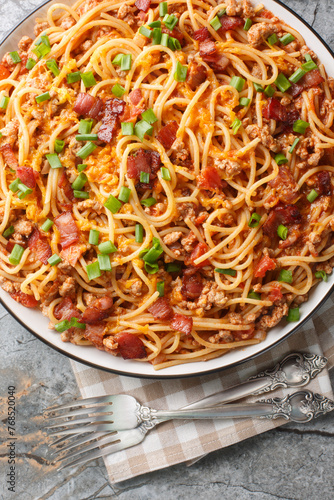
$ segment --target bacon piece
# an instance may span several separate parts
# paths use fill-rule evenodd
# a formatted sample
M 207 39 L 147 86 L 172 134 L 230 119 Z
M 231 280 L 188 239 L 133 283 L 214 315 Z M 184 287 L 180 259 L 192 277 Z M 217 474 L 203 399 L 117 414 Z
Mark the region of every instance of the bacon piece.
M 36 185 L 36 177 L 38 176 L 38 172 L 33 170 L 32 167 L 18 167 L 17 170 L 17 176 L 21 181 L 24 184 L 29 188 L 33 189 Z
M 186 300 L 194 300 L 198 298 L 201 294 L 203 287 L 202 280 L 198 274 L 194 274 L 190 275 L 190 273 L 186 270 L 182 279 L 181 293 Z M 191 272 L 197 271 L 195 268 L 195 270 L 191 269 Z
M 196 40 L 201 42 L 207 39 L 210 39 L 211 37 L 209 30 L 205 27 L 202 27 L 194 32 L 193 34 L 193 38 Z
M 11 297 L 16 301 L 20 303 L 24 306 L 28 308 L 33 308 L 37 306 L 38 302 L 33 295 L 29 295 L 22 292 L 23 291 L 18 291 L 10 294 Z
M 67 248 L 62 250 L 60 254 L 61 258 L 63 259 L 67 262 L 74 268 L 78 260 L 81 256 L 83 252 L 82 246 L 79 244 L 73 244 L 68 247 Z
M 199 43 L 200 55 L 203 59 L 203 57 L 212 55 L 216 53 L 217 52 L 217 48 L 215 43 L 213 40 L 207 39 Z
M 98 119 L 100 118 L 104 108 L 104 104 L 103 100 L 98 97 L 95 97 L 95 100 L 91 108 L 86 115 L 88 117 L 94 119 Z
M 39 230 L 35 227 L 29 237 L 27 243 L 30 250 L 35 253 L 37 259 L 41 261 L 45 266 L 48 262 L 48 260 L 52 255 L 51 248 L 47 240 L 42 235 Z
M 171 306 L 170 305 L 169 301 L 166 297 L 162 297 L 157 299 L 155 303 L 148 308 L 148 312 L 149 312 L 153 315 L 154 319 L 169 320 L 173 317 L 173 310 Z
M 169 150 L 176 139 L 176 135 L 179 127 L 176 121 L 171 121 L 166 124 L 166 125 L 162 127 L 156 137 L 157 139 L 163 146 L 166 150 Z
M 262 111 L 263 116 L 267 119 L 272 119 L 281 121 L 285 121 L 287 116 L 287 111 L 286 109 L 281 103 L 278 99 L 272 97 L 268 99 L 268 103 L 263 109 L 263 113 Z
M 190 335 L 192 330 L 193 324 L 193 318 L 191 317 L 180 314 L 175 314 L 173 318 L 170 323 L 171 328 L 176 331 L 184 333 L 187 335 Z
M 204 66 L 199 64 L 195 62 L 191 62 L 188 67 L 188 70 L 186 80 L 187 83 L 194 92 L 207 78 L 207 70 Z
M 268 300 L 272 301 L 274 303 L 278 302 L 282 300 L 283 296 L 281 289 L 281 285 L 279 284 L 273 284 L 268 295 Z
M 65 195 L 72 203 L 77 199 L 74 197 L 74 193 L 70 183 L 67 177 L 65 170 L 64 170 L 61 175 L 58 182 L 58 187 L 63 189 Z
M 332 194 L 332 187 L 330 175 L 328 171 L 322 171 L 317 174 L 318 182 L 318 191 L 320 195 L 331 196 Z
M 143 98 L 141 89 L 137 89 L 139 88 L 136 89 L 129 93 L 128 98 L 129 96 L 129 99 L 134 106 L 136 106 L 140 103 Z
M 297 200 L 298 196 L 299 187 L 293 176 L 288 168 L 284 166 L 279 166 L 279 170 L 278 174 L 275 178 L 268 182 L 268 185 L 276 190 L 276 193 L 281 201 L 284 203 L 289 204 L 293 203 Z
M 69 321 L 72 317 L 76 317 L 79 321 L 81 317 L 81 315 L 80 311 L 76 308 L 72 301 L 72 299 L 68 296 L 66 296 L 60 303 L 55 306 L 53 313 L 55 318 L 60 321 L 67 320 Z
M 274 208 L 270 211 L 269 215 L 266 221 L 262 227 L 263 232 L 269 237 L 274 238 L 277 234 L 277 229 L 280 224 L 287 225 L 298 224 L 302 222 L 302 217 L 297 207 L 293 205 L 287 205 L 285 206 L 278 206 Z
M 84 333 L 83 334 L 86 339 L 91 341 L 97 349 L 102 350 L 104 350 L 103 339 L 105 331 L 105 327 L 106 327 L 105 323 L 100 323 L 98 324 L 86 324 L 86 326 L 85 330 L 80 330 Z
M 287 248 L 293 246 L 302 235 L 302 233 L 300 229 L 299 224 L 296 224 L 289 227 L 288 236 L 285 240 L 280 240 L 279 243 L 279 248 L 282 249 Z M 314 256 L 318 256 L 318 254 L 314 255 L 313 254 L 311 250 L 311 254 Z
M 215 71 L 224 71 L 229 64 L 230 60 L 222 54 L 217 53 L 213 53 L 215 54 L 203 56 L 202 59 Z
M 72 212 L 66 211 L 55 217 L 54 221 L 58 230 L 60 233 L 60 243 L 63 249 L 64 249 L 75 243 L 79 242 L 79 231 L 75 222 Z
M 203 255 L 208 251 L 208 247 L 205 243 L 199 242 L 195 247 L 192 252 L 190 256 L 191 257 L 186 257 L 185 261 L 184 261 L 187 266 L 190 265 L 199 268 L 209 265 L 210 265 L 210 263 L 207 259 L 196 265 L 194 261 Z
M 227 182 L 221 179 L 217 170 L 215 167 L 206 167 L 197 178 L 197 186 L 202 189 L 215 191 L 227 186 Z
M 299 82 L 303 87 L 304 89 L 308 89 L 319 85 L 323 82 L 324 82 L 324 78 L 321 75 L 319 70 L 318 69 L 314 69 L 309 72 L 307 72 L 304 76 Z
M 304 88 L 302 85 L 298 84 L 292 84 L 292 85 L 288 90 L 287 92 L 294 98 L 298 96 L 303 92 Z
M 162 29 L 162 33 L 166 33 L 167 34 L 171 37 L 176 39 L 180 42 L 181 46 L 184 40 L 184 36 L 181 31 L 177 28 L 173 28 L 173 30 L 169 30 L 169 29 L 163 26 Z
M 80 93 L 79 93 L 76 100 L 74 104 L 73 110 L 79 114 L 80 115 L 86 116 L 92 108 L 95 102 L 95 97 L 87 93 L 83 92 L 82 92 Z
M 113 135 L 116 131 L 119 120 L 120 115 L 124 112 L 125 106 L 125 102 L 121 100 L 116 98 L 107 99 L 105 105 L 104 115 L 102 119 L 102 124 L 98 132 L 98 136 L 99 140 L 109 143 L 113 140 Z
M 135 5 L 138 9 L 146 13 L 148 10 L 151 4 L 151 0 L 136 0 Z
M 150 180 L 153 180 L 156 176 L 156 172 L 158 171 L 160 164 L 160 156 L 157 152 L 141 148 L 137 150 L 136 154 L 128 156 L 127 163 L 127 174 L 129 178 L 139 178 L 141 172 L 145 172 L 150 174 Z
M 87 307 L 82 316 L 82 321 L 89 324 L 93 324 L 98 322 L 106 318 L 110 315 L 111 309 L 113 305 L 113 301 L 111 297 L 105 296 L 95 300 L 91 305 Z
M 266 272 L 270 270 L 274 270 L 276 267 L 276 262 L 267 255 L 266 255 L 261 258 L 261 259 L 257 264 L 255 267 L 254 272 L 254 277 L 259 278 L 259 277 L 263 278 L 265 276 Z
M 16 158 L 13 150 L 11 145 L 7 143 L 0 147 L 0 151 L 2 154 L 7 165 L 14 170 L 17 170 L 18 166 L 18 162 Z
M 146 352 L 145 347 L 142 341 L 138 336 L 125 332 L 120 332 L 113 337 L 118 342 L 118 348 L 119 352 L 124 359 L 141 359 L 147 356 Z
M 10 72 L 4 65 L 0 64 L 0 80 L 6 79 L 9 78 L 10 74 L 11 74 Z
M 222 26 L 219 28 L 218 33 L 220 32 L 224 32 L 229 30 L 233 30 L 244 25 L 244 20 L 239 17 L 238 17 L 223 15 L 219 19 Z

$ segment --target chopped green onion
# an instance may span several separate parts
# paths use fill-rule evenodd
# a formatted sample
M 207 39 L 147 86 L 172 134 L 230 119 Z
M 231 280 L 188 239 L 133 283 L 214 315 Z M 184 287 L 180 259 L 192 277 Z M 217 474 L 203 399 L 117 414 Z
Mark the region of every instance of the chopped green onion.
M 113 59 L 112 64 L 113 64 L 117 66 L 120 66 L 122 61 L 123 55 L 125 54 L 119 54 Z
M 118 212 L 122 206 L 122 203 L 116 198 L 111 194 L 107 200 L 104 204 L 105 207 L 114 214 Z
M 230 86 L 234 87 L 237 91 L 241 92 L 244 86 L 245 82 L 245 81 L 243 78 L 236 76 L 231 77 Z
M 158 260 L 158 259 L 163 252 L 163 249 L 158 238 L 154 237 L 153 238 L 152 243 L 152 247 L 148 250 L 142 258 L 143 258 L 144 262 L 153 263 Z
M 1 100 L 0 101 L 0 108 L 2 109 L 6 109 L 8 105 L 10 98 L 7 96 L 2 96 Z
M 89 282 L 90 281 L 97 278 L 101 276 L 101 272 L 98 261 L 96 261 L 86 266 L 86 270 L 88 278 Z
M 244 97 L 240 99 L 239 104 L 241 106 L 247 106 L 249 105 L 251 100 L 248 98 Z
M 135 227 L 135 239 L 136 243 L 142 243 L 143 241 L 143 226 L 141 224 L 137 223 Z
M 312 59 L 308 61 L 307 62 L 302 64 L 302 69 L 307 72 L 308 72 L 314 69 L 317 69 L 318 67 L 315 62 Z
M 316 190 L 312 189 L 310 193 L 307 195 L 307 199 L 311 204 L 319 195 Z
M 248 31 L 252 25 L 253 24 L 251 19 L 249 18 L 248 17 L 245 21 L 245 23 L 243 29 L 246 31 Z
M 84 199 L 88 199 L 89 197 L 89 193 L 85 191 L 77 190 L 73 190 L 73 194 L 75 198 Z
M 321 279 L 325 282 L 329 281 L 328 280 L 328 277 L 326 273 L 324 272 L 326 271 L 319 271 L 315 272 L 315 278 L 320 279 Z
M 55 153 L 51 153 L 53 154 L 47 154 L 46 157 L 50 165 L 50 167 L 55 169 L 58 168 L 62 168 L 62 165 L 60 160 L 57 154 Z
M 283 73 L 280 73 L 277 78 L 275 82 L 276 85 L 279 89 L 283 93 L 291 87 L 291 83 L 288 80 L 284 75 Z
M 293 282 L 293 279 L 292 272 L 284 269 L 282 269 L 279 274 L 278 281 L 282 282 L 291 283 Z
M 92 142 L 87 142 L 76 154 L 76 156 L 80 157 L 83 160 L 87 158 L 97 147 L 97 145 Z
M 152 30 L 149 29 L 144 26 L 141 26 L 139 29 L 139 33 L 145 37 L 147 38 L 151 38 L 152 34 Z
M 167 2 L 161 2 L 159 5 L 159 15 L 160 17 L 164 17 L 168 12 L 168 6 Z
M 171 181 L 171 175 L 169 169 L 165 167 L 161 167 L 160 172 L 161 170 L 161 175 L 163 180 L 167 181 Z
M 19 178 L 15 179 L 9 186 L 9 189 L 14 193 L 16 193 L 17 192 L 19 188 L 18 186 L 20 182 L 20 179 Z
M 46 261 L 52 266 L 59 264 L 62 260 L 61 257 L 56 254 L 54 254 Z
M 111 264 L 109 255 L 105 254 L 98 254 L 97 259 L 98 257 L 98 263 L 101 271 L 111 271 Z
M 309 53 L 305 53 L 304 57 L 307 62 L 312 60 L 312 58 L 310 54 Z
M 51 46 L 50 41 L 48 35 L 44 34 L 42 34 L 37 40 L 35 43 L 36 46 L 38 46 L 42 44 L 43 43 L 48 47 L 50 48 Z
M 161 21 L 157 20 L 159 21 L 153 21 L 153 22 L 148 24 L 149 27 L 153 28 L 157 28 L 161 27 Z
M 169 273 L 175 272 L 179 272 L 181 269 L 181 265 L 180 263 L 172 262 L 173 263 L 168 263 L 166 267 L 166 271 Z
M 210 22 L 210 24 L 215 31 L 216 31 L 222 27 L 222 25 L 218 16 L 216 15 Z
M 271 97 L 274 95 L 275 91 L 275 89 L 270 85 L 269 85 L 265 88 L 264 92 L 266 96 Z
M 152 274 L 158 273 L 159 267 L 157 262 L 149 263 L 151 262 L 145 262 L 144 265 L 144 267 L 147 273 Z
M 145 206 L 146 207 L 150 207 L 154 205 L 157 201 L 155 198 L 151 197 L 143 200 L 141 200 L 141 204 Z
M 180 42 L 176 38 L 170 37 L 169 36 L 168 42 L 168 46 L 172 51 L 179 50 L 182 48 Z
M 232 121 L 231 127 L 233 131 L 233 135 L 235 135 L 238 131 L 242 124 L 242 123 L 239 118 L 236 117 L 233 122 Z
M 119 197 L 118 195 L 118 200 L 123 201 L 121 202 L 127 203 L 129 200 L 131 193 L 131 189 L 127 187 L 123 186 L 122 186 L 120 190 Z
M 26 65 L 26 69 L 30 70 L 36 65 L 36 61 L 32 58 L 28 58 Z
M 120 68 L 123 71 L 127 71 L 131 69 L 132 59 L 132 55 L 130 54 L 124 54 L 122 58 Z
M 80 81 L 81 77 L 81 75 L 80 71 L 75 71 L 77 72 L 69 73 L 66 75 L 67 83 L 72 84 L 70 83 L 74 83 Z
M 86 169 L 88 165 L 86 164 L 78 164 L 77 167 L 78 172 L 81 172 Z
M 142 119 L 146 121 L 147 123 L 151 124 L 155 123 L 158 119 L 155 114 L 152 108 L 150 108 L 148 109 L 142 113 Z
M 140 174 L 140 181 L 141 183 L 145 183 L 148 184 L 150 180 L 150 174 L 147 172 L 145 172 L 141 171 Z
M 19 264 L 21 259 L 24 252 L 24 248 L 18 244 L 15 244 L 11 253 L 9 257 L 9 262 L 13 265 L 17 265 Z
M 300 68 L 299 68 L 289 77 L 289 81 L 293 83 L 297 83 L 304 75 L 305 77 L 306 72 L 304 69 Z
M 79 134 L 75 137 L 77 141 L 97 141 L 98 139 L 98 135 L 96 134 Z
M 309 127 L 309 123 L 302 120 L 296 120 L 293 124 L 293 131 L 301 134 L 305 134 L 306 129 Z
M 172 31 L 177 24 L 178 23 L 178 19 L 175 15 L 171 14 L 171 15 L 166 14 L 163 19 L 163 22 L 168 29 Z
M 14 52 L 10 52 L 9 54 L 13 62 L 14 63 L 16 64 L 21 62 L 21 59 L 17 51 L 12 51 Z
M 152 34 L 152 44 L 155 45 L 160 45 L 161 43 L 162 33 L 162 29 L 159 27 L 155 28 L 154 27 Z
M 187 66 L 182 66 L 180 62 L 178 61 L 177 60 L 176 69 L 176 70 L 174 74 L 174 79 L 179 82 L 185 81 L 187 76 L 188 68 Z
M 219 18 L 223 16 L 226 12 L 226 8 L 224 8 L 220 10 L 217 12 L 217 15 Z
M 98 230 L 92 229 L 91 228 L 89 235 L 89 244 L 94 245 L 98 245 L 100 232 Z
M 290 308 L 288 314 L 287 318 L 286 318 L 288 322 L 295 322 L 299 321 L 300 317 L 300 314 L 298 306 L 297 308 Z
M 285 154 L 280 153 L 275 156 L 275 163 L 276 161 L 277 165 L 281 165 L 287 163 L 288 163 L 288 159 L 283 155 Z
M 288 228 L 285 226 L 281 224 L 280 224 L 277 229 L 277 233 L 278 235 L 282 240 L 286 240 L 286 239 L 288 235 Z
M 123 87 L 118 83 L 114 85 L 111 90 L 113 94 L 117 97 L 122 97 L 124 95 L 125 91 L 124 87 Z
M 20 192 L 18 195 L 19 199 L 24 199 L 25 197 L 33 192 L 33 190 L 25 185 L 23 183 L 19 182 L 18 187 Z
M 48 91 L 46 92 L 41 94 L 35 97 L 37 103 L 41 103 L 43 102 L 51 99 L 51 97 Z
M 56 139 L 54 144 L 54 148 L 56 152 L 56 153 L 60 153 L 63 149 L 65 145 L 65 142 L 63 140 L 57 139 Z
M 54 325 L 55 329 L 60 333 L 62 333 L 67 330 L 71 327 L 70 322 L 68 320 L 64 320 Z
M 117 252 L 117 247 L 109 240 L 104 242 L 103 242 L 98 245 L 98 249 L 101 253 L 102 254 L 108 254 Z
M 157 282 L 157 290 L 159 293 L 159 297 L 163 297 L 164 295 L 164 290 L 165 284 L 162 280 L 161 282 Z
M 97 83 L 94 76 L 92 71 L 88 71 L 90 72 L 82 73 L 80 75 L 85 87 L 88 88 L 93 86 Z
M 90 134 L 92 129 L 93 123 L 93 121 L 91 120 L 81 119 L 83 120 L 80 120 L 78 132 L 80 134 Z
M 161 42 L 160 42 L 162 46 L 167 47 L 168 47 L 169 35 L 166 33 L 162 33 L 161 38 Z
M 232 269 L 227 269 L 215 268 L 215 272 L 222 274 L 228 275 L 234 277 L 235 277 L 237 273 L 236 270 Z
M 43 224 L 41 227 L 42 231 L 47 232 L 52 227 L 54 223 L 51 219 L 47 219 Z
M 13 234 L 14 232 L 14 226 L 12 225 L 6 229 L 3 233 L 3 237 L 6 238 L 7 238 Z
M 296 138 L 290 148 L 288 152 L 291 154 L 292 154 L 295 148 L 299 142 L 300 140 L 300 138 Z
M 257 92 L 264 92 L 264 89 L 260 84 L 254 83 L 253 84 L 256 91 Z
M 121 125 L 122 135 L 125 136 L 130 136 L 134 134 L 134 126 L 132 122 L 122 122 Z
M 81 322 L 78 322 L 77 318 L 73 317 L 72 317 L 70 321 L 70 327 L 81 328 L 79 329 L 84 329 L 86 328 L 86 324 Z
M 134 134 L 142 141 L 143 141 L 145 134 L 152 135 L 153 131 L 153 129 L 152 125 L 148 123 L 144 120 L 141 120 L 135 124 L 134 129 Z
M 284 35 L 284 36 L 279 39 L 281 43 L 285 46 L 289 44 L 290 43 L 295 40 L 295 37 L 290 33 L 288 33 Z
M 273 45 L 278 42 L 278 38 L 276 34 L 277 33 L 275 33 L 271 34 L 267 39 L 267 43 L 268 41 L 269 45 Z
M 259 214 L 255 213 L 253 213 L 248 223 L 248 226 L 252 228 L 258 227 L 261 219 L 261 216 Z
M 59 75 L 60 74 L 60 70 L 55 59 L 51 59 L 47 61 L 46 60 L 46 65 L 48 69 L 52 72 L 55 77 Z
M 248 293 L 247 297 L 248 299 L 261 300 L 261 295 L 253 290 L 252 290 Z
M 51 50 L 51 47 L 49 46 L 45 43 L 41 43 L 34 49 L 32 51 L 38 58 L 39 60 L 46 56 Z

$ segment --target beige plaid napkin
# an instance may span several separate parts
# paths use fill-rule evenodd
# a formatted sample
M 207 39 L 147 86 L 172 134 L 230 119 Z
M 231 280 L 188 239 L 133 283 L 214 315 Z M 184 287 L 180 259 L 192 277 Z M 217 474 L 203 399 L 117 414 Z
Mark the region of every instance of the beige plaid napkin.
M 270 368 L 285 355 L 293 351 L 325 354 L 329 360 L 328 367 L 334 366 L 334 300 L 330 297 L 318 313 L 297 333 L 273 349 L 252 361 L 243 364 L 236 368 L 209 375 L 186 379 L 157 380 L 132 378 L 106 373 L 75 362 L 72 365 L 83 398 L 99 395 L 125 393 L 134 396 L 143 404 L 147 404 L 156 409 L 175 409 L 240 382 L 264 369 Z M 111 483 L 119 482 L 135 476 L 183 462 L 192 463 L 205 454 L 220 448 L 228 446 L 283 424 L 282 419 L 273 421 L 254 419 L 230 420 L 200 421 L 171 421 L 160 425 L 148 434 L 141 444 L 106 457 L 105 462 Z M 327 369 L 307 386 L 314 392 L 318 392 L 332 398 L 333 394 Z M 290 391 L 277 390 L 267 397 L 281 396 Z M 246 399 L 255 402 L 260 396 Z

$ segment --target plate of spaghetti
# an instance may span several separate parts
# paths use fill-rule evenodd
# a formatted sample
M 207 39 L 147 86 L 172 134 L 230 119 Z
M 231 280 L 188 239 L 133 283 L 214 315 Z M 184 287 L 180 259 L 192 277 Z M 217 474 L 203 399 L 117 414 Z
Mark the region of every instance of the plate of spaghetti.
M 333 190 L 334 154 L 334 79 L 327 73 L 333 66 L 332 54 L 325 44 L 302 20 L 278 2 L 269 0 L 257 5 L 247 0 L 167 0 L 132 0 L 120 1 L 80 0 L 75 3 L 47 2 L 12 31 L 2 44 L 0 71 L 0 264 L 1 300 L 11 313 L 40 339 L 72 358 L 99 368 L 134 376 L 177 377 L 205 373 L 245 361 L 276 344 L 307 320 L 330 292 L 334 259 L 334 213 Z

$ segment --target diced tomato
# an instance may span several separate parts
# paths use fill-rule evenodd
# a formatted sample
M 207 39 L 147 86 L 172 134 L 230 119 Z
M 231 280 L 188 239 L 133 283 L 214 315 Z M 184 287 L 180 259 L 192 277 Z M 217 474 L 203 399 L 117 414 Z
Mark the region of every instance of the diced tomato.
M 17 176 L 21 181 L 24 184 L 29 188 L 33 189 L 36 185 L 36 179 L 39 175 L 38 172 L 33 170 L 32 167 L 18 167 L 17 170 Z
M 195 247 L 191 254 L 189 258 L 187 257 L 186 256 L 185 263 L 186 265 L 190 265 L 199 268 L 209 265 L 210 265 L 210 263 L 207 259 L 196 265 L 194 260 L 196 260 L 203 255 L 208 251 L 208 247 L 205 243 L 199 242 Z
M 274 270 L 276 268 L 276 264 L 275 260 L 271 259 L 269 256 L 265 255 L 261 259 L 257 264 L 255 267 L 254 272 L 254 277 L 258 278 L 259 277 L 263 278 L 265 276 L 266 272 L 270 270 Z
M 95 300 L 91 305 L 87 307 L 82 316 L 82 321 L 85 323 L 92 324 L 96 323 L 105 319 L 110 315 L 111 309 L 113 305 L 113 301 L 111 297 L 107 296 Z
M 168 320 L 172 318 L 173 314 L 173 310 L 171 306 L 170 305 L 169 301 L 166 297 L 162 297 L 157 299 L 155 303 L 148 308 L 148 312 L 149 312 L 153 315 L 154 319 Z
M 57 228 L 60 233 L 60 243 L 63 249 L 64 249 L 75 243 L 79 242 L 79 231 L 76 225 L 72 212 L 66 211 L 57 216 L 54 220 Z
M 206 167 L 197 178 L 197 184 L 199 188 L 207 190 L 211 190 L 215 191 L 227 186 L 227 182 L 221 179 L 217 170 L 215 167 Z
M 48 262 L 48 260 L 52 254 L 51 248 L 46 238 L 42 236 L 39 230 L 35 227 L 30 235 L 27 243 L 30 250 L 35 253 L 37 259 L 41 261 L 45 266 Z
M 283 295 L 281 289 L 281 285 L 277 283 L 278 284 L 273 284 L 270 291 L 268 295 L 268 300 L 272 301 L 274 303 L 279 302 L 283 297 Z
M 37 306 L 38 302 L 33 295 L 29 295 L 22 292 L 23 291 L 18 291 L 10 294 L 11 297 L 16 301 L 20 303 L 24 306 L 28 308 L 33 308 Z
M 175 314 L 170 323 L 171 328 L 176 331 L 184 333 L 187 335 L 190 335 L 192 330 L 193 324 L 193 318 L 191 317 L 180 314 Z
M 141 359 L 147 356 L 146 352 L 145 347 L 142 341 L 138 336 L 124 332 L 120 332 L 114 337 L 118 344 L 118 349 L 123 359 Z
M 169 150 L 176 139 L 176 135 L 179 127 L 176 121 L 171 121 L 161 128 L 157 135 L 157 139 L 163 146 L 166 150 Z
M 11 74 L 10 72 L 4 65 L 0 64 L 0 80 L 6 79 L 9 78 L 10 74 Z

